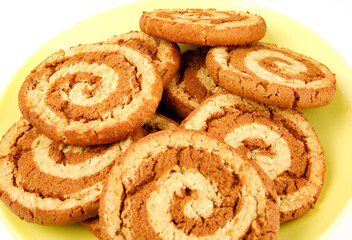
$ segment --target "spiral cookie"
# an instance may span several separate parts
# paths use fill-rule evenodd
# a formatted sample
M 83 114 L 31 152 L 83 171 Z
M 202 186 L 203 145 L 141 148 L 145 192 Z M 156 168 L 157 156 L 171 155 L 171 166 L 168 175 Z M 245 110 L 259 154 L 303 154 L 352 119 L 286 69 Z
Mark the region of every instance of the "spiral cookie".
M 134 141 L 143 136 L 143 132 L 139 129 L 126 139 L 112 144 L 90 147 L 80 147 L 56 143 L 42 134 L 25 119 L 21 119 L 10 128 L 3 138 L 0 144 L 0 198 L 15 214 L 27 221 L 47 225 L 62 225 L 77 222 L 97 215 L 100 196 L 107 174 L 120 155 Z
M 153 133 L 159 131 L 169 129 L 173 129 L 177 128 L 179 124 L 172 120 L 160 114 L 155 114 L 141 127 L 146 130 L 147 134 Z M 95 217 L 82 221 L 81 223 L 91 232 L 100 239 L 101 239 L 101 233 L 100 228 L 99 217 Z
M 278 48 L 276 45 L 264 43 L 253 43 L 245 46 L 235 47 L 215 47 L 209 51 L 206 60 L 206 67 L 216 83 L 231 92 L 241 96 L 267 104 L 287 108 L 307 108 L 323 106 L 328 104 L 332 101 L 336 88 L 336 81 L 334 76 L 327 67 L 313 59 L 284 48 Z
M 279 217 L 277 196 L 272 183 L 262 171 L 254 162 L 242 159 L 230 146 L 202 132 L 184 129 L 163 130 L 149 135 L 132 145 L 120 158 L 122 163 L 113 167 L 104 186 L 99 212 L 102 235 L 103 239 L 238 239 L 244 238 L 255 239 L 277 239 L 279 228 Z
M 205 60 L 209 47 L 201 47 L 194 50 L 189 50 L 182 54 L 182 65 L 179 71 L 165 89 L 163 95 L 163 101 L 165 105 L 177 115 L 182 118 L 184 118 L 198 106 L 203 101 L 214 93 L 218 93 L 225 90 L 217 85 L 215 83 L 205 66 Z
M 141 30 L 155 37 L 166 39 L 173 42 L 212 46 L 221 45 L 234 45 L 250 43 L 261 39 L 265 35 L 266 29 L 266 24 L 262 17 L 245 12 L 227 11 L 219 11 L 215 9 L 161 9 L 148 12 L 143 12 L 139 23 Z
M 24 81 L 19 94 L 19 106 L 23 116 L 48 137 L 58 142 L 73 145 L 79 145 L 83 146 L 109 143 L 123 139 L 130 133 L 141 126 L 154 114 L 162 96 L 162 80 L 150 57 L 141 52 L 132 49 L 126 46 L 121 46 L 117 44 L 108 44 L 100 43 L 75 46 L 71 48 L 66 52 L 62 50 L 50 56 L 35 68 Z
M 181 127 L 204 131 L 223 140 L 234 148 L 242 157 L 254 160 L 274 182 L 280 201 L 281 223 L 301 216 L 314 207 L 315 203 L 322 188 L 324 179 L 325 165 L 322 148 L 316 134 L 302 114 L 295 110 L 290 109 L 284 110 L 274 107 L 267 106 L 227 93 L 222 93 L 209 98 L 204 102 L 182 122 Z
M 153 62 L 156 66 L 162 78 L 163 82 L 163 86 L 166 87 L 169 83 L 179 68 L 181 57 L 179 46 L 177 44 L 161 39 L 155 38 L 143 32 L 132 31 L 132 32 L 127 33 L 115 36 L 105 41 L 105 43 L 111 44 L 115 44 L 126 45 L 132 48 L 145 53 L 151 56 L 153 60 Z

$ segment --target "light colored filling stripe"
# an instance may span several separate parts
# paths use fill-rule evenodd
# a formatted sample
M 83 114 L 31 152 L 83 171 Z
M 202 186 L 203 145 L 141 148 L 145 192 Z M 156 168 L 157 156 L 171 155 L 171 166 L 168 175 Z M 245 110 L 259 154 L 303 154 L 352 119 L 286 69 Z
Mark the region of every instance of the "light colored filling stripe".
M 113 162 L 118 159 L 122 152 L 122 150 L 119 143 L 117 143 L 113 146 L 108 149 L 103 155 L 97 156 L 83 162 L 76 164 L 61 164 L 54 161 L 49 155 L 49 150 L 52 144 L 52 140 L 48 138 L 43 135 L 40 136 L 32 143 L 38 146 L 34 148 L 34 153 L 33 160 L 37 166 L 43 173 L 57 177 L 74 180 L 93 175 L 101 171 L 106 167 Z M 129 136 L 126 140 L 120 141 L 131 145 L 131 139 Z M 75 148 L 76 147 L 68 146 L 71 148 Z
M 65 56 L 71 56 L 83 52 L 92 52 L 96 51 L 107 52 L 118 52 L 124 56 L 129 62 L 137 67 L 138 75 L 143 74 L 143 80 L 141 84 L 141 92 L 136 93 L 132 101 L 122 109 L 121 107 L 111 110 L 113 113 L 105 114 L 104 124 L 100 127 L 105 127 L 113 125 L 117 122 L 129 121 L 130 115 L 139 108 L 145 105 L 145 102 L 149 100 L 153 101 L 157 101 L 156 97 L 150 94 L 151 92 L 155 92 L 154 85 L 158 77 L 161 83 L 161 78 L 156 75 L 146 73 L 155 73 L 156 71 L 154 66 L 149 59 L 137 51 L 124 46 L 104 44 L 105 45 L 84 45 L 71 48 L 66 54 Z M 48 76 L 44 76 L 44 79 L 38 84 L 36 89 L 27 92 L 28 106 L 34 112 L 41 113 L 40 118 L 45 122 L 55 126 L 61 131 L 61 134 L 66 131 L 76 130 L 79 125 L 84 132 L 86 129 L 97 128 L 97 122 L 93 121 L 83 124 L 80 121 L 70 122 L 67 119 L 61 118 L 47 106 L 43 104 L 47 91 L 49 91 L 50 87 L 48 83 Z M 84 64 L 78 66 L 84 66 L 89 71 L 93 72 L 92 66 L 85 66 Z M 106 67 L 98 66 L 97 73 L 102 71 Z M 108 89 L 112 86 L 110 81 L 103 89 Z M 108 77 L 108 75 L 112 75 L 111 70 L 108 70 L 108 73 L 102 77 Z M 75 94 L 79 96 L 84 94 Z M 95 68 L 98 65 L 94 65 Z M 113 74 L 115 78 L 117 76 Z M 162 87 L 160 84 L 160 90 Z
M 249 158 L 253 160 L 266 172 L 270 179 L 274 180 L 276 177 L 286 170 L 291 166 L 291 153 L 287 142 L 277 133 L 273 131 L 268 127 L 264 125 L 256 123 L 242 125 L 228 133 L 225 138 L 225 142 L 232 146 L 232 147 L 237 148 L 241 145 L 243 145 L 243 140 L 252 138 L 255 139 L 260 139 L 264 141 L 271 149 L 271 151 L 275 153 L 275 156 L 271 157 L 260 154 L 260 150 L 254 151 L 249 152 Z
M 310 129 L 307 121 L 295 111 L 287 110 L 279 113 L 284 117 L 290 120 L 304 132 L 309 136 L 306 139 L 307 145 L 313 147 L 309 155 L 309 161 L 311 165 L 311 169 L 310 178 L 308 179 L 308 185 L 293 193 L 279 196 L 280 202 L 280 212 L 289 212 L 304 206 L 308 203 L 314 202 L 314 197 L 318 192 L 323 182 L 321 177 L 324 173 L 324 160 L 322 156 L 318 156 L 316 146 L 321 145 L 315 141 L 316 137 L 312 129 Z M 221 113 L 224 107 L 234 106 L 237 103 L 242 103 L 247 101 L 231 94 L 224 94 L 216 97 L 203 106 L 205 110 L 199 109 L 193 117 L 187 120 L 184 126 L 185 128 L 199 130 L 205 127 L 207 122 L 207 119 L 211 117 L 210 113 Z M 228 138 L 236 147 L 240 143 L 236 143 L 235 137 L 230 135 Z M 251 105 L 260 107 L 262 106 L 252 101 Z M 265 140 L 267 136 L 262 136 L 261 139 Z M 287 159 L 286 165 L 291 164 Z M 262 134 L 266 131 L 262 128 Z M 272 172 L 272 176 L 269 172 L 272 177 L 276 173 Z M 278 168 L 281 169 L 282 165 Z M 280 110 L 274 110 L 277 112 Z
M 1 188 L 2 189 L 9 194 L 12 202 L 16 201 L 20 204 L 27 208 L 35 210 L 35 209 L 50 210 L 61 210 L 70 209 L 88 202 L 90 202 L 96 199 L 100 196 L 103 183 L 99 182 L 77 193 L 71 194 L 71 198 L 64 200 L 57 199 L 53 198 L 42 198 L 33 193 L 26 192 L 24 189 L 15 187 L 12 181 L 13 174 L 11 174 L 12 170 L 14 167 L 13 163 L 6 161 L 2 160 L 0 163 L 0 169 L 6 169 L 0 172 L 0 178 L 4 180 L 0 182 Z
M 241 12 L 239 12 L 235 13 L 241 16 L 247 16 L 248 18 L 244 20 L 238 21 L 224 22 L 220 24 L 211 24 L 210 21 L 213 20 L 228 19 L 229 15 L 219 12 L 215 12 L 212 16 L 200 17 L 199 16 L 197 12 L 182 13 L 184 14 L 174 12 L 170 12 L 169 15 L 170 15 L 170 20 L 166 18 L 155 17 L 160 20 L 174 22 L 173 18 L 176 18 L 178 23 L 183 23 L 187 24 L 191 22 L 193 24 L 205 26 L 203 25 L 211 25 L 215 26 L 216 29 L 222 29 L 230 27 L 240 27 L 254 25 L 258 24 L 261 21 L 259 17 Z M 207 15 L 211 13 L 211 11 L 207 11 Z
M 103 102 L 117 87 L 119 77 L 118 73 L 109 67 L 103 64 L 99 66 L 97 63 L 89 64 L 85 62 L 80 62 L 62 69 L 61 69 L 53 74 L 49 79 L 49 89 L 58 81 L 63 77 L 69 74 L 79 73 L 80 72 L 91 73 L 95 76 L 100 76 L 102 84 L 101 83 L 100 89 L 96 89 L 94 96 L 89 97 L 83 92 L 91 90 L 94 86 L 86 82 L 82 82 L 75 84 L 73 88 L 70 91 L 68 96 L 63 91 L 61 94 L 63 99 L 74 104 L 81 106 L 90 106 L 99 103 Z
M 260 211 L 265 208 L 266 202 L 266 191 L 260 178 L 254 168 L 249 162 L 245 162 L 231 151 L 223 148 L 221 152 L 221 158 L 224 162 L 228 162 L 232 166 L 226 169 L 237 174 L 244 186 L 241 190 L 241 197 L 244 203 L 240 210 L 234 218 L 229 221 L 212 236 L 206 236 L 200 239 L 227 239 L 223 237 L 228 234 L 233 239 L 241 236 L 246 233 L 253 220 L 257 217 Z M 201 184 L 204 184 L 211 189 L 216 190 L 215 186 L 209 186 L 209 182 L 201 173 L 191 170 L 184 170 L 185 174 L 178 173 L 174 173 L 168 177 L 159 179 L 160 188 L 151 194 L 151 198 L 147 202 L 147 208 L 150 215 L 151 213 L 151 223 L 159 233 L 169 239 L 173 239 L 174 235 L 182 239 L 194 239 L 194 236 L 187 236 L 182 231 L 175 229 L 170 222 L 170 216 L 167 212 L 170 204 L 170 194 L 167 201 L 160 200 L 170 193 L 176 192 L 186 186 L 191 187 L 197 191 L 203 188 Z M 152 158 L 161 152 L 165 151 L 171 146 L 174 148 L 191 146 L 196 149 L 203 149 L 208 152 L 216 155 L 220 155 L 219 142 L 214 139 L 207 138 L 188 132 L 190 133 L 173 133 L 171 139 L 168 135 L 164 135 L 157 140 L 150 138 L 147 144 L 139 145 L 138 150 L 138 154 L 133 147 L 129 153 L 129 161 L 118 169 L 117 174 L 124 173 L 123 182 L 126 189 L 133 185 L 135 175 L 143 161 Z M 211 211 L 208 200 L 212 200 L 213 204 L 218 204 L 219 199 L 216 194 L 208 192 L 204 192 L 203 196 L 208 198 L 200 200 L 198 203 L 194 202 L 192 204 L 200 204 L 201 207 L 206 207 Z M 209 217 L 210 213 L 205 209 L 200 211 L 197 207 L 194 211 Z M 150 151 L 150 149 L 160 149 L 157 151 Z M 195 213 L 189 212 L 187 214 L 190 216 Z M 190 206 L 186 206 L 186 212 Z M 121 231 L 128 231 L 127 228 Z M 236 161 L 232 161 L 235 157 Z M 153 209 L 156 209 L 156 214 Z

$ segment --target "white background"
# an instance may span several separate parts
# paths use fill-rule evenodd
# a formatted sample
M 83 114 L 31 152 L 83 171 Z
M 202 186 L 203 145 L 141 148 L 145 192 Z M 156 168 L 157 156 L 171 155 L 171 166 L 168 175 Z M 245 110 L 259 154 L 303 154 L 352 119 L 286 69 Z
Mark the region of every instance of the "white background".
M 28 1 L 8 0 L 7 1 L 1 0 L 0 6 L 0 92 L 12 76 L 30 56 L 49 40 L 64 30 L 77 23 L 95 14 L 136 0 L 102 0 L 98 1 L 68 0 L 55 1 L 35 0 Z M 302 23 L 317 33 L 329 43 L 343 57 L 350 67 L 352 67 L 352 0 L 293 0 L 289 1 L 275 0 L 247 0 L 247 1 L 273 9 L 286 15 Z M 352 209 L 339 227 L 330 238 L 330 240 L 345 239 L 352 240 Z M 13 240 L 13 238 L 5 227 L 0 220 L 0 240 Z M 346 184 L 351 187 L 351 182 Z

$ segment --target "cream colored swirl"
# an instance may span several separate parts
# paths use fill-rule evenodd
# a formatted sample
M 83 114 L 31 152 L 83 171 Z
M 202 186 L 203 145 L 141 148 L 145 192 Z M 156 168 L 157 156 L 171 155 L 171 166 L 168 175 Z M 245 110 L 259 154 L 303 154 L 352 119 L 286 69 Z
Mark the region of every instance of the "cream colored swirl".
M 257 216 L 257 202 L 253 196 L 249 197 L 248 188 L 243 189 L 242 196 L 246 196 L 242 207 L 235 217 L 228 221 L 224 227 L 218 229 L 215 233 L 210 236 L 201 237 L 189 235 L 174 227 L 170 213 L 170 206 L 172 201 L 172 197 L 174 193 L 182 189 L 188 188 L 197 193 L 196 198 L 188 202 L 184 209 L 184 215 L 190 218 L 197 219 L 203 218 L 204 219 L 210 218 L 214 214 L 213 207 L 222 205 L 222 198 L 215 186 L 198 171 L 186 171 L 170 174 L 163 179 L 157 179 L 161 189 L 153 192 L 147 202 L 147 206 L 150 222 L 157 234 L 163 239 L 225 239 L 230 236 L 233 239 L 238 239 L 245 234 L 250 224 Z M 235 224 L 240 221 L 242 224 Z
M 69 214 L 72 209 L 79 208 L 86 204 L 91 204 L 99 199 L 105 180 L 105 172 L 109 170 L 119 157 L 129 146 L 132 142 L 132 137 L 106 147 L 102 147 L 94 151 L 89 152 L 91 147 L 83 147 L 58 144 L 40 133 L 30 125 L 28 121 L 22 119 L 16 123 L 4 137 L 5 140 L 0 143 L 0 189 L 6 196 L 7 200 L 21 206 L 22 210 L 15 212 L 28 221 L 33 221 L 24 211 L 32 212 L 33 217 L 40 219 L 40 211 L 57 211 L 54 218 L 65 216 L 65 214 Z M 57 156 L 59 155 L 67 159 L 74 155 L 72 163 L 68 162 L 64 163 L 58 162 L 53 157 L 53 155 Z M 78 184 L 71 190 L 61 191 L 61 188 L 68 188 L 66 180 L 73 184 Z M 51 195 L 48 197 L 46 192 L 48 187 Z M 12 157 L 14 152 L 18 153 L 17 158 Z M 51 218 L 43 221 L 56 221 Z M 94 178 L 92 182 L 88 182 L 90 177 Z M 85 180 L 82 185 L 81 179 Z M 68 153 L 68 158 L 64 155 Z M 83 154 L 78 156 L 74 154 Z
M 68 95 L 62 93 L 62 98 L 67 101 L 77 105 L 86 106 L 91 106 L 95 104 L 99 103 L 106 99 L 116 89 L 119 76 L 118 72 L 105 65 L 100 65 L 96 63 L 89 64 L 85 62 L 79 62 L 77 64 L 63 68 L 54 73 L 49 79 L 49 88 L 51 89 L 53 85 L 57 84 L 57 81 L 60 81 L 62 77 L 68 74 L 73 74 L 81 72 L 91 73 L 95 76 L 101 76 L 101 85 L 99 89 L 95 92 L 94 96 L 87 96 L 83 91 L 91 91 L 94 86 L 86 82 L 76 83 L 70 91 Z
M 134 239 L 139 237 L 152 238 L 157 236 L 162 239 L 238 239 L 249 234 L 256 234 L 257 222 L 267 214 L 265 210 L 270 201 L 276 201 L 276 196 L 270 195 L 264 185 L 263 180 L 251 163 L 240 158 L 233 149 L 219 141 L 199 132 L 179 130 L 165 131 L 145 137 L 146 141 L 132 145 L 122 158 L 122 165 L 114 167 L 109 175 L 102 199 L 100 214 L 103 234 L 110 239 L 118 239 L 122 236 L 126 239 Z M 275 219 L 275 208 L 273 204 L 272 208 Z M 274 198 L 267 199 L 269 195 Z M 187 226 L 193 226 L 190 230 Z M 117 217 L 116 213 L 120 213 Z
M 296 60 L 295 59 L 284 54 L 276 51 L 264 50 L 259 50 L 257 51 L 253 51 L 248 53 L 245 58 L 244 61 L 247 68 L 259 77 L 274 83 L 284 84 L 294 86 L 302 86 L 306 85 L 306 82 L 299 79 L 291 79 L 289 80 L 271 72 L 264 68 L 259 65 L 259 62 L 266 58 L 277 58 L 282 61 L 274 61 L 274 62 L 281 73 L 286 73 L 291 74 L 298 75 L 307 71 L 307 67 L 302 63 Z
M 243 144 L 243 140 L 248 139 L 260 139 L 264 141 L 268 146 L 274 154 L 274 156 L 269 156 L 261 155 L 259 150 L 248 151 L 248 157 L 253 160 L 266 172 L 270 179 L 274 180 L 276 177 L 286 170 L 291 166 L 291 154 L 288 143 L 279 134 L 272 130 L 268 127 L 264 125 L 256 123 L 252 123 L 239 126 L 228 133 L 224 139 L 226 143 L 227 143 L 233 147 L 236 148 Z
M 180 22 L 186 22 L 186 23 L 190 22 L 194 24 L 214 25 L 218 28 L 225 28 L 230 26 L 234 26 L 236 27 L 252 25 L 259 23 L 259 18 L 254 15 L 250 15 L 249 13 L 232 11 L 218 11 L 214 9 L 188 9 L 184 10 L 180 9 L 181 10 L 168 10 L 170 11 L 164 10 L 154 11 L 156 16 L 159 17 L 168 19 L 172 20 L 176 19 Z
M 59 126 L 60 129 L 69 128 L 67 129 L 75 128 L 74 124 L 66 125 L 68 124 L 67 120 L 57 116 L 57 113 L 45 105 L 40 103 L 50 94 L 52 86 L 56 84 L 59 78 L 70 73 L 85 72 L 92 73 L 103 78 L 102 85 L 98 91 L 96 91 L 96 96 L 90 97 L 89 98 L 82 93 L 89 85 L 85 83 L 77 83 L 73 88 L 68 95 L 62 94 L 63 99 L 83 106 L 100 102 L 108 98 L 115 89 L 119 80 L 119 74 L 115 71 L 106 65 L 102 65 L 95 63 L 90 64 L 83 62 L 79 62 L 74 65 L 63 68 L 56 72 L 45 80 L 46 76 L 43 76 L 43 80 L 39 82 L 36 88 L 28 92 L 26 97 L 28 98 L 27 102 L 32 104 L 28 106 L 34 111 L 41 113 L 40 118 L 47 120 L 50 119 L 53 125 Z M 84 45 L 71 48 L 65 55 L 66 59 L 77 54 L 96 52 L 117 52 L 124 54 L 128 60 L 137 65 L 140 71 L 146 71 L 150 70 L 151 65 L 145 57 L 141 53 L 123 46 L 115 44 L 107 45 Z M 132 102 L 122 108 L 119 105 L 117 109 L 113 109 L 103 118 L 110 119 L 117 118 L 124 122 L 129 115 L 127 113 L 131 112 L 139 106 L 143 104 L 141 98 L 134 98 Z M 149 76 L 145 75 L 146 81 L 142 82 L 141 95 L 147 92 L 153 92 L 148 81 L 153 82 L 153 76 Z M 132 86 L 131 91 L 136 91 Z
M 246 140 L 255 139 L 262 141 L 267 145 L 264 147 L 270 150 L 270 154 L 262 154 L 263 149 L 259 147 L 252 149 L 247 149 L 247 157 L 255 161 L 277 185 L 283 182 L 283 186 L 288 181 L 299 178 L 303 179 L 304 185 L 290 192 L 282 191 L 279 196 L 280 202 L 280 212 L 283 214 L 290 214 L 298 209 L 314 204 L 322 186 L 325 166 L 322 149 L 316 134 L 302 114 L 294 110 L 284 110 L 274 107 L 270 107 L 227 93 L 223 93 L 212 97 L 205 101 L 201 107 L 184 121 L 180 126 L 190 129 L 211 131 L 210 123 L 214 115 L 218 120 L 221 116 L 232 115 L 225 110 L 231 109 L 234 116 L 249 115 L 247 122 L 232 126 L 224 122 L 222 124 L 224 127 L 223 137 L 225 142 L 237 149 L 244 146 Z M 274 117 L 270 121 L 271 125 L 253 121 L 256 112 L 261 117 L 266 115 Z M 297 138 L 298 143 L 294 144 L 284 137 L 284 128 Z M 290 175 L 291 168 L 292 166 L 304 168 L 300 176 Z M 286 124 L 280 125 L 280 121 L 276 123 L 274 119 L 281 119 Z M 299 158 L 295 157 L 296 153 L 291 151 L 296 151 L 300 153 Z
M 80 192 L 71 194 L 71 196 L 65 196 L 70 198 L 63 200 L 56 198 L 43 198 L 34 193 L 27 192 L 22 188 L 14 187 L 13 182 L 11 177 L 14 168 L 14 164 L 10 162 L 6 161 L 0 161 L 0 169 L 5 170 L 0 172 L 0 177 L 2 180 L 0 184 L 2 191 L 7 192 L 8 195 L 12 202 L 16 202 L 27 208 L 32 209 L 53 210 L 60 210 L 71 209 L 89 202 L 91 202 L 99 198 L 102 189 L 103 183 L 99 182 L 87 188 Z
M 51 157 L 49 152 L 53 142 L 52 140 L 43 135 L 39 135 L 38 138 L 33 141 L 32 147 L 34 150 L 33 160 L 37 166 L 43 173 L 62 178 L 67 179 L 77 179 L 90 176 L 102 170 L 109 165 L 116 161 L 117 157 L 132 143 L 131 137 L 121 141 L 117 144 L 112 145 L 110 148 L 101 155 L 97 155 L 80 163 L 72 164 L 64 164 L 58 163 L 53 159 Z M 73 146 L 67 146 L 66 144 L 66 148 L 62 151 L 82 152 L 83 147 Z
M 62 50 L 53 54 L 32 71 L 24 83 L 19 95 L 21 112 L 28 119 L 49 138 L 68 144 L 85 146 L 106 144 L 123 139 L 134 130 L 140 127 L 148 118 L 152 116 L 160 101 L 162 93 L 162 80 L 149 56 L 142 52 L 119 44 L 98 43 L 75 46 L 66 51 Z

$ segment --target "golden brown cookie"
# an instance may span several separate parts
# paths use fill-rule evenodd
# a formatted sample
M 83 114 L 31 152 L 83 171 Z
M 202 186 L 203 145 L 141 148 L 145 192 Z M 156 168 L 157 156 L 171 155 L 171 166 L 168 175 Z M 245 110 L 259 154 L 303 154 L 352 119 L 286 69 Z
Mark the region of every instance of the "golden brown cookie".
M 106 176 L 123 151 L 128 148 L 131 143 L 137 139 L 143 137 L 143 132 L 139 129 L 129 137 L 122 141 L 106 145 L 87 147 L 80 147 L 56 143 L 42 134 L 25 119 L 21 119 L 11 127 L 3 137 L 0 146 L 0 198 L 10 210 L 22 219 L 27 221 L 45 225 L 64 225 L 80 221 L 97 215 L 100 196 Z
M 162 78 L 163 82 L 163 87 L 167 86 L 179 68 L 181 57 L 179 46 L 175 43 L 170 42 L 162 39 L 155 38 L 143 32 L 132 31 L 127 33 L 115 36 L 105 41 L 104 43 L 113 44 L 125 45 L 151 56 L 154 64 L 155 64 Z
M 183 121 L 180 127 L 197 130 L 201 130 L 223 140 L 236 149 L 237 153 L 245 158 L 254 160 L 266 173 L 273 181 L 280 200 L 280 207 L 281 223 L 301 216 L 314 207 L 324 182 L 325 165 L 322 147 L 314 130 L 309 124 L 302 113 L 292 109 L 283 110 L 276 107 L 267 106 L 227 93 L 221 93 L 207 99 Z
M 154 114 L 162 96 L 162 80 L 150 57 L 143 53 L 126 46 L 116 44 L 99 43 L 75 46 L 66 51 L 62 50 L 53 54 L 36 67 L 29 75 L 22 85 L 19 95 L 19 105 L 23 116 L 48 137 L 65 144 L 86 146 L 90 145 L 105 144 L 123 139 L 130 133 L 141 126 Z
M 163 102 L 170 110 L 183 119 L 199 105 L 203 101 L 208 97 L 215 93 L 218 93 L 225 90 L 217 85 L 212 78 L 206 68 L 205 63 L 206 56 L 209 49 L 208 47 L 201 47 L 194 50 L 188 50 L 182 54 L 182 65 L 179 71 L 172 80 L 168 86 L 164 89 L 163 98 Z
M 284 48 L 278 48 L 275 44 L 261 43 L 254 43 L 243 46 L 233 47 L 215 47 L 209 51 L 206 60 L 206 67 L 216 83 L 234 94 L 267 104 L 278 106 L 284 108 L 293 108 L 297 109 L 302 108 L 320 107 L 328 104 L 332 101 L 336 88 L 336 81 L 334 76 L 327 67 L 313 59 Z
M 279 225 L 279 217 L 277 196 L 272 182 L 254 162 L 241 158 L 232 147 L 203 132 L 184 129 L 175 129 L 161 131 L 149 135 L 141 139 L 131 146 L 120 158 L 121 164 L 114 166 L 110 172 L 103 190 L 99 211 L 102 239 L 205 239 L 278 239 Z
M 142 127 L 147 133 L 148 134 L 163 130 L 169 129 L 173 129 L 178 128 L 178 123 L 160 114 L 154 114 Z M 84 227 L 85 227 L 97 237 L 102 240 L 101 235 L 99 217 L 95 217 L 83 221 L 81 222 Z
M 139 23 L 141 30 L 152 36 L 178 43 L 183 43 L 212 46 L 223 45 L 236 45 L 249 43 L 259 40 L 264 37 L 266 30 L 266 25 L 264 19 L 257 15 L 251 14 L 247 12 L 225 11 L 219 11 L 212 8 L 210 9 L 161 9 L 147 12 L 143 12 Z

